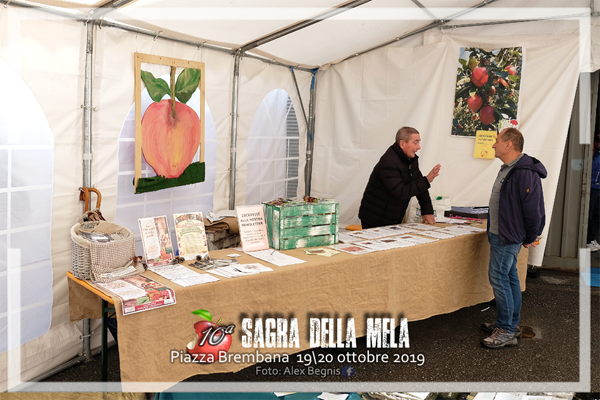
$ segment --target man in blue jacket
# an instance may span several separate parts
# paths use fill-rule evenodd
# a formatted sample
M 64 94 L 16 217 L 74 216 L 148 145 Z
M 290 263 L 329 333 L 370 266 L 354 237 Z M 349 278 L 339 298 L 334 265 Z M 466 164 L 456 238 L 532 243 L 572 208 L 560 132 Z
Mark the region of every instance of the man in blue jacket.
M 600 226 L 600 135 L 596 135 L 594 141 L 594 145 L 591 178 L 591 186 L 589 208 L 589 212 L 587 238 L 587 247 L 592 252 L 600 250 L 600 245 L 596 239 L 596 235 Z
M 534 246 L 545 225 L 545 212 L 541 180 L 547 176 L 547 172 L 541 161 L 522 153 L 524 140 L 520 130 L 508 127 L 499 133 L 493 146 L 496 155 L 503 163 L 494 184 L 490 200 L 488 220 L 488 235 L 490 246 L 489 279 L 496 299 L 497 317 L 495 322 L 482 324 L 482 329 L 492 334 L 481 341 L 482 345 L 489 348 L 502 348 L 506 346 L 513 346 L 518 343 L 517 339 L 520 335 L 521 290 L 516 265 L 521 246 L 527 248 Z

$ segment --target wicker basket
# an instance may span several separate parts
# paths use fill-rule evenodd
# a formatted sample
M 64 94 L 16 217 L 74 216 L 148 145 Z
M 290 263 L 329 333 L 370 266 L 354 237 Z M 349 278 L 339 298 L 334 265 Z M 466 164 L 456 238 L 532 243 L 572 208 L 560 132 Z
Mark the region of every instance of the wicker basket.
M 143 266 L 139 262 L 136 266 L 132 261 L 135 255 L 135 243 L 134 234 L 128 229 L 120 225 L 105 221 L 86 222 L 81 221 L 73 226 L 70 231 L 72 242 L 72 265 L 73 275 L 79 279 L 106 282 L 141 273 L 144 271 Z M 116 235 L 117 240 L 101 244 L 101 246 L 106 250 L 114 249 L 113 254 L 117 254 L 120 261 L 115 266 L 115 258 L 110 258 L 94 262 L 92 259 L 93 251 L 91 242 L 79 235 L 81 230 L 105 233 L 112 236 Z M 101 273 L 111 272 L 111 270 L 127 267 L 131 265 L 135 268 L 135 272 L 130 273 L 116 277 L 106 278 L 99 277 Z

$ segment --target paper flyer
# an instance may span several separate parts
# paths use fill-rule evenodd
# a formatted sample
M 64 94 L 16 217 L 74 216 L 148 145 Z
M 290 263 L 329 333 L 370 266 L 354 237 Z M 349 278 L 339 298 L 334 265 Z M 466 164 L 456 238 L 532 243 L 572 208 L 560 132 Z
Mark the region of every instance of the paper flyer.
M 172 243 L 170 238 L 166 216 L 157 216 L 159 217 L 142 218 L 138 220 L 146 260 L 149 267 L 160 265 L 165 265 L 171 263 L 174 258 Z
M 495 141 L 497 135 L 495 131 L 486 131 L 478 130 L 476 134 L 474 150 L 474 158 L 491 159 L 495 159 L 495 151 L 492 147 Z
M 121 299 L 123 315 L 126 315 L 149 310 L 166 306 L 176 304 L 175 293 L 173 289 L 142 275 L 137 275 L 106 283 L 96 283 L 97 286 L 105 290 L 114 294 Z

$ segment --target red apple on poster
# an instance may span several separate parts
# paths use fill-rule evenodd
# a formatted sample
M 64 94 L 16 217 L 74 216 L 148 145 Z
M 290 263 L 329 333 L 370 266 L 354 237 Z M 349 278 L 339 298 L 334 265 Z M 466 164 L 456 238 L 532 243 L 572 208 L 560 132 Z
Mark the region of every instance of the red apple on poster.
M 477 111 L 482 105 L 482 98 L 476 94 L 472 96 L 467 100 L 467 102 L 468 108 L 473 111 Z
M 515 75 L 517 71 L 516 72 L 516 68 L 512 65 L 510 65 L 505 68 L 509 75 Z
M 201 134 L 200 121 L 195 111 L 188 106 L 179 102 L 175 101 L 175 117 L 172 116 L 171 107 L 171 100 L 163 100 L 150 104 L 142 119 L 142 150 L 147 163 L 154 169 L 157 175 L 169 178 L 178 178 L 192 161 L 200 143 Z
M 478 67 L 473 70 L 471 79 L 474 84 L 478 87 L 480 87 L 484 85 L 488 80 L 489 76 L 486 68 L 482 67 Z
M 487 105 L 482 108 L 480 112 L 480 118 L 483 125 L 488 125 L 491 123 L 495 121 L 494 110 L 495 109 L 491 106 Z

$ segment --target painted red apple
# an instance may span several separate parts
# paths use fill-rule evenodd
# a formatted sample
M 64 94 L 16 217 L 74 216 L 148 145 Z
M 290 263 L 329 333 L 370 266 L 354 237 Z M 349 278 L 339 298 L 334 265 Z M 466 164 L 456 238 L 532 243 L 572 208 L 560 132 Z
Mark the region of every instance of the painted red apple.
M 480 119 L 483 125 L 488 125 L 493 122 L 495 121 L 494 110 L 495 109 L 491 106 L 487 105 L 482 108 L 480 112 Z
M 212 316 L 207 310 L 197 310 L 192 313 L 199 315 L 206 319 L 205 321 L 199 321 L 194 324 L 194 329 L 196 333 L 196 338 L 191 342 L 187 344 L 186 349 L 187 353 L 196 356 L 196 361 L 202 363 L 211 363 L 219 359 L 219 352 L 223 351 L 227 352 L 230 348 L 232 343 L 232 334 L 234 329 L 234 325 L 224 326 L 219 325 L 220 320 L 216 324 L 212 322 Z
M 154 169 L 157 175 L 169 178 L 178 178 L 192 161 L 200 143 L 201 131 L 199 118 L 193 109 L 186 105 L 176 101 L 174 119 L 171 112 L 171 99 L 152 103 L 147 109 L 142 120 L 142 127 L 143 153 L 147 163 Z
M 482 105 L 482 98 L 476 94 L 472 96 L 467 100 L 467 102 L 468 108 L 473 111 L 477 111 Z
M 509 75 L 515 75 L 517 71 L 516 72 L 516 68 L 512 65 L 510 65 L 505 68 Z
M 484 85 L 488 80 L 489 76 L 486 68 L 482 67 L 478 67 L 473 70 L 471 79 L 474 84 L 478 87 L 480 87 Z

